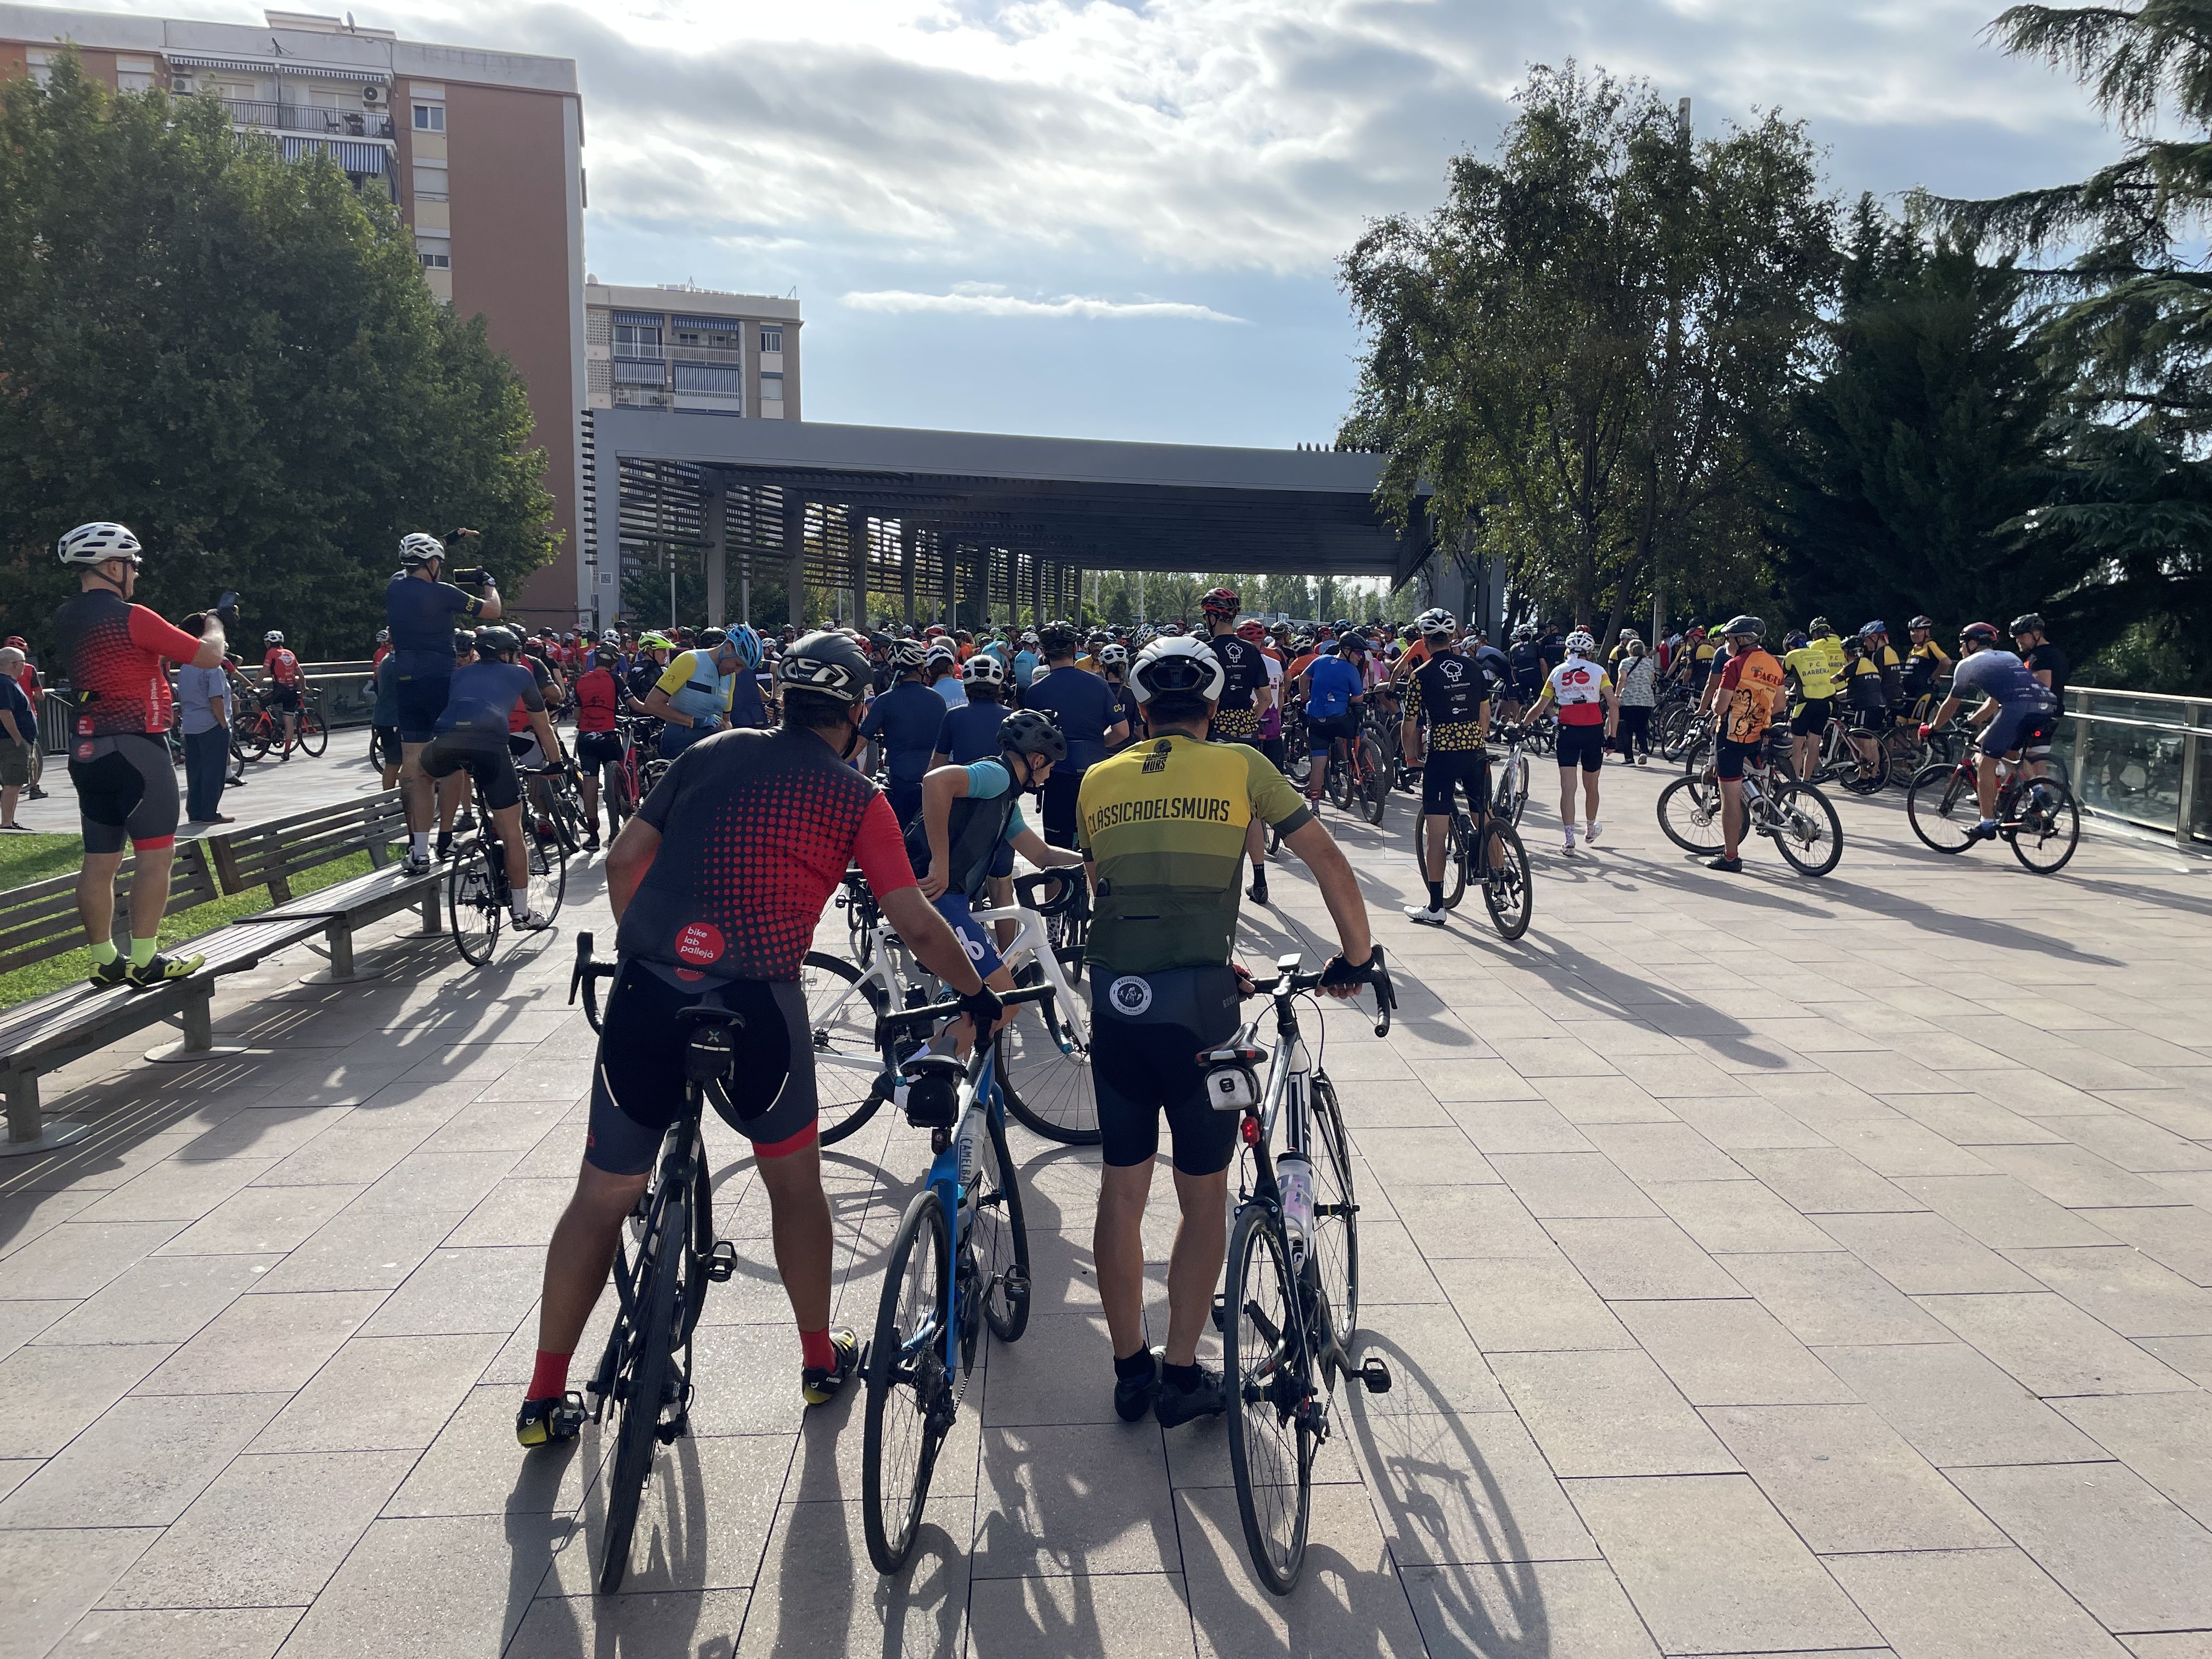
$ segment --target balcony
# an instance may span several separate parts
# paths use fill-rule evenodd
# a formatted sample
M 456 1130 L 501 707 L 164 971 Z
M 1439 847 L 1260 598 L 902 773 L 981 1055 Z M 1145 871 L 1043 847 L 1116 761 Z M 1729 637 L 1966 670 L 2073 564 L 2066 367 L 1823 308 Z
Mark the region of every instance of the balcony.
M 222 100 L 233 125 L 278 131 L 309 134 L 349 139 L 392 140 L 394 136 L 392 119 L 387 112 L 283 104 L 276 101 Z
M 612 388 L 612 403 L 615 407 L 648 409 L 665 411 L 672 408 L 672 401 L 668 392 L 659 387 L 618 384 Z

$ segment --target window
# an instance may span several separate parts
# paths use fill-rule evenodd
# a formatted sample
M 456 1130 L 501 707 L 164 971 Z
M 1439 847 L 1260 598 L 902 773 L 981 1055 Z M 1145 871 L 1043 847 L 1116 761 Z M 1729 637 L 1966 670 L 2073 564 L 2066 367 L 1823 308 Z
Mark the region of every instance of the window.
M 679 362 L 673 366 L 674 389 L 679 392 L 690 392 L 734 397 L 742 396 L 742 370 L 733 367 Z
M 781 402 L 784 396 L 784 376 L 780 373 L 765 373 L 761 375 L 761 394 L 763 402 Z
M 449 174 L 447 167 L 416 163 L 413 169 L 414 193 L 416 200 L 443 201 L 447 199 Z
M 122 93 L 143 93 L 152 90 L 155 84 L 158 66 L 154 60 L 147 58 L 118 58 L 116 64 L 118 90 Z
M 782 332 L 780 327 L 763 327 L 761 331 L 760 349 L 764 353 L 773 352 L 779 353 L 783 349 Z
M 437 133 L 446 131 L 445 109 L 442 105 L 416 103 L 413 105 L 413 126 L 416 131 Z
M 645 359 L 658 362 L 661 356 L 661 330 L 657 326 L 618 321 L 613 327 L 613 352 L 616 356 Z
M 53 52 L 40 49 L 32 49 L 26 53 L 29 76 L 35 84 L 42 88 L 49 86 L 51 79 Z
M 425 268 L 442 270 L 450 270 L 450 253 L 423 251 L 419 255 L 421 262 Z

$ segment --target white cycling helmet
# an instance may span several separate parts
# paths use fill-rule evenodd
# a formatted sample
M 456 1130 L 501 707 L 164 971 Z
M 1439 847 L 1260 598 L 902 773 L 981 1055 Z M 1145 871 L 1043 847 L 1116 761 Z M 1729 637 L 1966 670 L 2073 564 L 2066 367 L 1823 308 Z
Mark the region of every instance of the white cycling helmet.
M 1130 659 L 1130 654 L 1127 647 L 1119 643 L 1110 643 L 1102 647 L 1097 653 L 1098 663 L 1103 667 L 1126 668 Z
M 64 564 L 91 567 L 118 558 L 125 558 L 134 564 L 141 563 L 141 545 L 132 532 L 118 522 L 95 521 L 76 526 L 58 539 L 58 556 Z
M 1577 629 L 1565 638 L 1565 646 L 1569 653 L 1586 658 L 1593 654 L 1597 647 L 1595 638 L 1587 629 Z
M 1146 647 L 1138 658 L 1127 678 L 1140 704 L 1148 702 L 1158 693 L 1191 692 L 1208 702 L 1217 702 L 1225 687 L 1226 675 L 1219 659 L 1208 646 L 1197 639 L 1166 635 Z
M 923 667 L 929 653 L 928 649 L 920 640 L 902 639 L 892 644 L 888 659 L 894 668 L 903 672 Z
M 403 567 L 412 569 L 434 559 L 443 559 L 446 555 L 445 545 L 436 537 L 416 532 L 403 538 L 399 545 L 400 561 Z
M 284 636 L 281 631 L 271 630 L 264 634 L 264 646 L 282 646 L 284 642 Z
M 1423 612 L 1415 621 L 1415 625 L 1420 635 L 1425 637 L 1451 634 L 1456 631 L 1456 622 L 1451 613 L 1441 608 L 1432 608 Z
M 968 659 L 962 670 L 963 683 L 979 683 L 1003 686 L 1007 678 L 1007 669 L 995 655 L 980 651 Z

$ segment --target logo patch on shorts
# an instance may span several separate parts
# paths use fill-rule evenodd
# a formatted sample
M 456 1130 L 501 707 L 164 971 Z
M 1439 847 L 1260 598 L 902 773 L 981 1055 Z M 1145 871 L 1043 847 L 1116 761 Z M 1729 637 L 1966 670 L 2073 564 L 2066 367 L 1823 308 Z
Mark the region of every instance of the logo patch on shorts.
M 973 962 L 980 963 L 985 953 L 985 948 L 981 939 L 961 933 L 959 937 L 964 950 Z
M 1124 975 L 1114 981 L 1109 990 L 1109 1000 L 1118 1012 L 1132 1018 L 1140 1016 L 1148 1011 L 1153 1001 L 1153 989 L 1146 980 L 1138 975 Z
M 726 946 L 724 938 L 719 929 L 710 923 L 702 921 L 687 924 L 678 932 L 674 947 L 676 955 L 684 962 L 701 965 L 714 963 L 723 955 Z

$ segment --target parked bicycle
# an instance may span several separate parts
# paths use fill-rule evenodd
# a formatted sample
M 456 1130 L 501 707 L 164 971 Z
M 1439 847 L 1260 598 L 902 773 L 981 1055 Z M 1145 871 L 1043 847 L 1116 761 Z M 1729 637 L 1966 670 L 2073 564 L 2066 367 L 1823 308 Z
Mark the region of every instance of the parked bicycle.
M 1831 717 L 1823 731 L 1814 770 L 1808 781 L 1816 784 L 1833 781 L 1850 793 L 1863 796 L 1876 794 L 1889 781 L 1890 751 L 1881 739 L 1863 744 L 1854 728 L 1842 718 Z
M 1817 787 L 1808 782 L 1775 779 L 1764 762 L 1747 769 L 1741 791 L 1747 836 L 1754 832 L 1771 840 L 1784 860 L 1801 874 L 1823 877 L 1838 866 L 1843 848 L 1842 828 L 1834 806 Z M 1658 799 L 1657 813 L 1662 830 L 1683 851 L 1710 858 L 1723 852 L 1723 797 L 1717 779 L 1710 773 L 1684 776 L 1669 784 Z
M 2054 774 L 2030 779 L 2009 757 L 1999 762 L 2001 781 L 1997 801 L 1997 837 L 2008 842 L 2021 865 L 2039 874 L 2056 874 L 2071 860 L 2080 839 L 2080 809 L 2068 781 Z M 1958 760 L 1925 767 L 1913 780 L 1907 793 L 1907 817 L 1917 836 L 1935 852 L 1958 854 L 1972 846 L 1980 817 L 1974 756 L 1971 750 Z
M 512 891 L 503 846 L 485 812 L 479 815 L 478 828 L 455 847 L 447 880 L 447 905 L 450 930 L 463 959 L 475 966 L 489 961 L 511 907 Z M 558 913 L 564 896 L 567 854 L 558 836 L 543 835 L 526 814 L 523 828 L 529 875 L 529 908 L 549 923 Z

